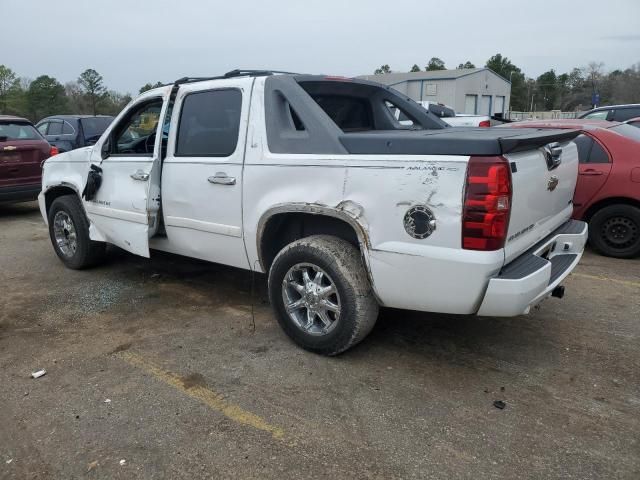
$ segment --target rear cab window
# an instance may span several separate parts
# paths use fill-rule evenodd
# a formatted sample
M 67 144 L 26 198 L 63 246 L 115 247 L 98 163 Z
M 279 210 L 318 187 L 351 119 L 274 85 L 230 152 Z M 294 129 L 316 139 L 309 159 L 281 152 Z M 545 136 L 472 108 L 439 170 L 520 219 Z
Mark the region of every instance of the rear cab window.
M 0 122 L 0 141 L 5 142 L 5 141 L 28 140 L 43 140 L 42 136 L 38 132 L 31 124 L 20 122 Z
M 235 152 L 238 143 L 242 102 L 242 93 L 236 88 L 189 92 L 184 98 L 179 118 L 175 152 L 175 157 L 229 157 Z
M 408 130 L 432 128 L 437 129 L 448 128 L 446 124 L 414 102 L 408 100 L 396 91 L 373 84 L 352 81 L 348 79 L 340 80 L 312 80 L 302 79 L 297 82 L 333 122 L 339 128 L 345 133 L 352 133 L 385 130 Z M 417 110 L 426 114 L 414 115 L 410 112 Z

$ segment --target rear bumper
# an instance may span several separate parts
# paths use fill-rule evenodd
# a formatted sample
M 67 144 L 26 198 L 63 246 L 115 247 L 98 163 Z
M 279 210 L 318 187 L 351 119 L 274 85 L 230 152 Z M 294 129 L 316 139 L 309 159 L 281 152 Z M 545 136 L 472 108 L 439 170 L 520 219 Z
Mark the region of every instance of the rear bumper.
M 582 256 L 588 235 L 588 228 L 585 222 L 574 220 L 569 220 L 536 245 L 501 269 L 497 276 L 491 279 L 477 314 L 483 316 L 515 316 L 528 313 L 531 308 L 550 296 L 552 292 L 576 266 Z

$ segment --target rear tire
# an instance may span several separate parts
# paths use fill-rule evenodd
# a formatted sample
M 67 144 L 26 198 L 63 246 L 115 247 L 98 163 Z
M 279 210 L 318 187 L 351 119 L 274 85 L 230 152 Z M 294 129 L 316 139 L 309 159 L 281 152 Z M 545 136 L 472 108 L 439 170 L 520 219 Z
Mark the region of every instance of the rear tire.
M 594 249 L 605 256 L 620 258 L 631 258 L 640 255 L 640 209 L 631 205 L 617 204 L 605 207 L 595 213 L 589 221 L 589 242 Z
M 79 199 L 76 195 L 66 195 L 56 198 L 53 202 L 48 213 L 49 233 L 54 250 L 66 267 L 73 269 L 82 269 L 94 266 L 102 262 L 106 255 L 106 243 L 93 241 L 89 238 L 89 222 L 85 214 Z
M 276 257 L 270 269 L 268 282 L 270 300 L 280 325 L 288 336 L 302 348 L 320 354 L 332 356 L 343 352 L 363 340 L 372 329 L 377 319 L 379 306 L 373 294 L 359 250 L 347 241 L 329 235 L 314 235 L 296 241 L 283 248 Z

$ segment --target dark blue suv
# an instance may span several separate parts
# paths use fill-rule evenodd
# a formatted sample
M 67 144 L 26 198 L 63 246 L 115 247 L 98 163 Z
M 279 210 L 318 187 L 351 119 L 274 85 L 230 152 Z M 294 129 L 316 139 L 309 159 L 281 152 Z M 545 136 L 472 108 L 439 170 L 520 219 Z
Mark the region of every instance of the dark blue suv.
M 44 118 L 37 123 L 36 127 L 39 131 L 51 145 L 56 146 L 60 152 L 69 151 L 78 148 L 95 144 L 96 142 L 115 117 L 110 116 L 68 115 L 58 115 Z

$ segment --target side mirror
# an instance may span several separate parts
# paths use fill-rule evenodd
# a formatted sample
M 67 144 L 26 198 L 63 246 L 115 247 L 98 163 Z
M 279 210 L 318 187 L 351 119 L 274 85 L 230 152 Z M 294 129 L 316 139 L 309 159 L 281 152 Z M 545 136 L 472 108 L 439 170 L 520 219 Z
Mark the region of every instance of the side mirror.
M 111 151 L 111 139 L 109 138 L 108 137 L 102 145 L 101 150 L 101 158 L 104 159 L 108 157 Z

